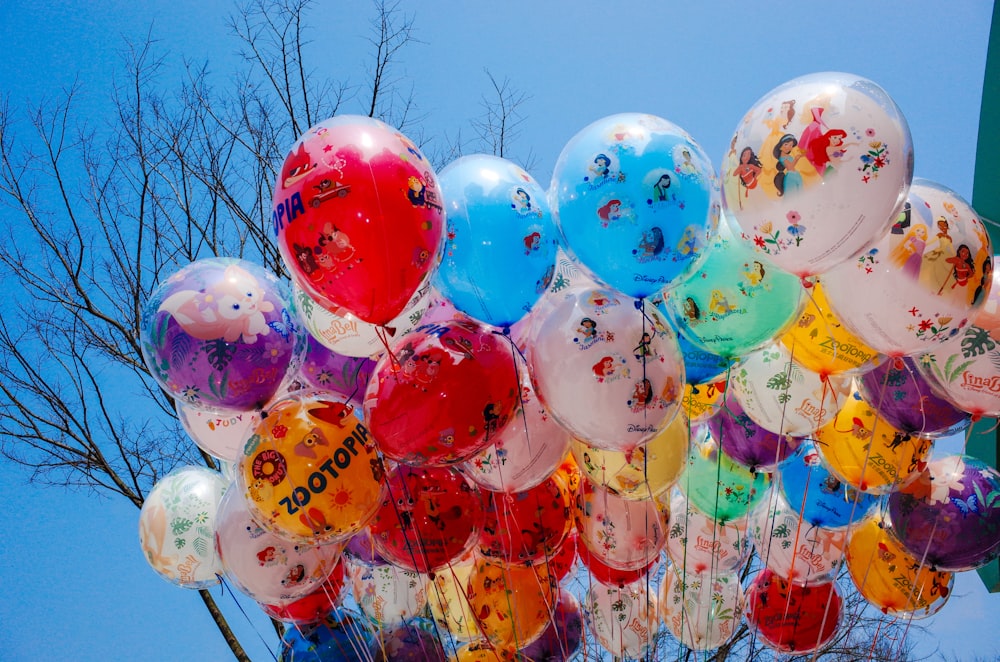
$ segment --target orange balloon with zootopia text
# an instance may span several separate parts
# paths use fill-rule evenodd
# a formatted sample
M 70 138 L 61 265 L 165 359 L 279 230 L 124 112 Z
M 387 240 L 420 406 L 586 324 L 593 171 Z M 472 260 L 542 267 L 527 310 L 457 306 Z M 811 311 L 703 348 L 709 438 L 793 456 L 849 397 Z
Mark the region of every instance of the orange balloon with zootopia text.
M 253 435 L 247 443 L 239 463 L 238 482 L 246 497 L 251 515 L 264 526 L 280 536 L 303 542 L 323 542 L 343 540 L 363 529 L 374 515 L 382 499 L 383 469 L 367 429 L 354 413 L 351 406 L 339 401 L 334 393 L 323 391 L 298 391 L 275 402 L 264 414 Z
M 780 342 L 786 347 L 797 362 L 806 368 L 820 375 L 862 372 L 879 364 L 885 358 L 852 334 L 840 321 L 828 303 L 819 278 L 807 292 L 805 307 L 797 320 L 780 338 Z

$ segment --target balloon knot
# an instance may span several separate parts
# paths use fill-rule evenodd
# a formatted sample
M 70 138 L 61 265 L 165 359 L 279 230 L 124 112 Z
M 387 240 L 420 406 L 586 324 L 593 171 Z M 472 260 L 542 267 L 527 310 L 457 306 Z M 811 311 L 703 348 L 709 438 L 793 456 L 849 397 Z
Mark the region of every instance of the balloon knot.
M 815 284 L 809 279 L 810 277 L 804 275 L 800 277 L 800 283 L 804 289 L 811 289 Z
M 638 310 L 642 309 L 643 303 L 643 299 L 639 298 L 634 301 L 633 302 L 634 307 Z

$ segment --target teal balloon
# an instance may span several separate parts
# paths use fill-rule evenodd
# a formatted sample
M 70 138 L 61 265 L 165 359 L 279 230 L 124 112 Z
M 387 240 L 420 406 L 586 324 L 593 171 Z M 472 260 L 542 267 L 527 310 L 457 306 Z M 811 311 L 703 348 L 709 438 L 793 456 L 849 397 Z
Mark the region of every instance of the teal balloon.
M 438 176 L 447 215 L 447 230 L 442 260 L 434 276 L 434 285 L 457 309 L 482 322 L 500 327 L 509 327 L 526 315 L 548 287 L 555 273 L 558 233 L 545 191 L 527 172 L 512 162 L 496 156 L 480 154 L 461 157 L 444 168 Z
M 703 514 L 719 522 L 730 522 L 746 516 L 750 510 L 764 499 L 771 482 L 770 474 L 763 472 L 755 472 L 736 462 L 720 450 L 705 426 L 701 425 L 692 429 L 692 441 L 686 465 L 678 485 L 690 504 Z
M 672 283 L 694 267 L 717 222 L 720 207 L 717 180 L 711 161 L 697 144 L 683 129 L 664 119 L 651 115 L 627 113 L 605 117 L 585 127 L 566 144 L 555 165 L 550 196 L 565 249 L 600 281 L 632 297 L 645 298 Z
M 800 278 L 762 261 L 746 244 L 733 235 L 724 222 L 705 252 L 705 256 L 699 267 L 674 287 L 665 292 L 664 308 L 672 324 L 692 343 L 711 353 L 731 359 L 737 358 L 769 343 L 797 319 L 804 304 L 803 289 Z
M 879 502 L 878 496 L 861 492 L 842 482 L 824 466 L 812 440 L 805 439 L 794 454 L 779 463 L 777 470 L 783 495 L 791 507 L 807 523 L 829 529 L 840 529 L 865 518 Z

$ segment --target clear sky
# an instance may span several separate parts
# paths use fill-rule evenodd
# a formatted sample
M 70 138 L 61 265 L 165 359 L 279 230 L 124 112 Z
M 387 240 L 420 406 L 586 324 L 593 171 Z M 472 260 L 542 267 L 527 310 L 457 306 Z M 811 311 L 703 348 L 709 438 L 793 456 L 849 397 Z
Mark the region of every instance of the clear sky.
M 462 3 L 424 0 L 402 5 L 415 13 L 418 42 L 402 54 L 397 73 L 412 82 L 428 137 L 458 130 L 470 136 L 469 120 L 481 112 L 480 99 L 490 89 L 484 68 L 531 96 L 522 109 L 527 118 L 514 150 L 538 157 L 532 174 L 545 185 L 561 148 L 580 128 L 608 114 L 637 111 L 660 115 L 689 131 L 718 165 L 742 114 L 771 88 L 798 76 L 819 71 L 846 71 L 880 83 L 903 110 L 913 135 L 916 175 L 947 185 L 971 201 L 982 80 L 992 7 L 987 0 L 817 3 L 679 2 L 544 2 Z M 22 471 L 6 467 L 0 480 L 0 587 L 0 638 L 2 659 L 145 660 L 226 659 L 228 651 L 195 593 L 173 587 L 155 575 L 142 558 L 137 535 L 138 511 L 129 504 L 78 493 L 33 488 Z M 39 101 L 78 78 L 87 111 L 99 122 L 124 39 L 140 39 L 151 29 L 169 62 L 212 60 L 212 71 L 221 76 L 236 62 L 224 22 L 230 2 L 185 0 L 48 2 L 0 2 L 0 91 L 15 105 Z M 966 659 L 975 653 L 987 660 L 1000 653 L 1000 629 L 982 626 L 1000 612 L 1000 596 L 986 594 L 974 572 L 960 575 L 953 598 L 940 614 L 926 622 L 942 653 Z M 311 14 L 317 72 L 361 79 L 371 7 L 367 1 L 321 2 Z M 233 600 L 216 588 L 215 595 L 255 660 L 271 659 L 259 637 L 275 641 L 268 624 L 245 602 L 249 622 Z

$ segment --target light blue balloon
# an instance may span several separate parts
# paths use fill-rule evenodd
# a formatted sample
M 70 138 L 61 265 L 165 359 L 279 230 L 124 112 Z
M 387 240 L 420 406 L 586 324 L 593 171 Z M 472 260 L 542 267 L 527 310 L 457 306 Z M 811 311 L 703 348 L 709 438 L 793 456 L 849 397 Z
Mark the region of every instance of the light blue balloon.
M 651 115 L 631 113 L 608 116 L 589 125 L 568 142 L 555 165 L 550 196 L 565 248 L 599 280 L 632 297 L 643 298 L 661 290 L 693 268 L 716 223 L 719 210 L 717 181 L 710 159 L 687 133 L 667 120 Z
M 499 327 L 509 327 L 527 314 L 548 286 L 554 275 L 558 235 L 544 190 L 528 173 L 514 163 L 493 155 L 472 155 L 459 158 L 444 168 L 438 176 L 447 215 L 447 235 L 441 263 L 434 277 L 434 285 L 457 309 L 480 321 Z
M 654 302 L 658 309 L 668 320 L 677 337 L 679 347 L 684 360 L 686 382 L 694 386 L 712 381 L 725 374 L 734 361 L 708 351 L 700 344 L 691 341 L 687 336 L 686 326 L 674 322 L 661 297 L 656 297 Z
M 804 440 L 795 453 L 780 463 L 777 468 L 783 495 L 791 507 L 809 524 L 830 529 L 839 529 L 861 520 L 879 503 L 879 497 L 861 492 L 842 482 L 824 466 L 812 440 Z

